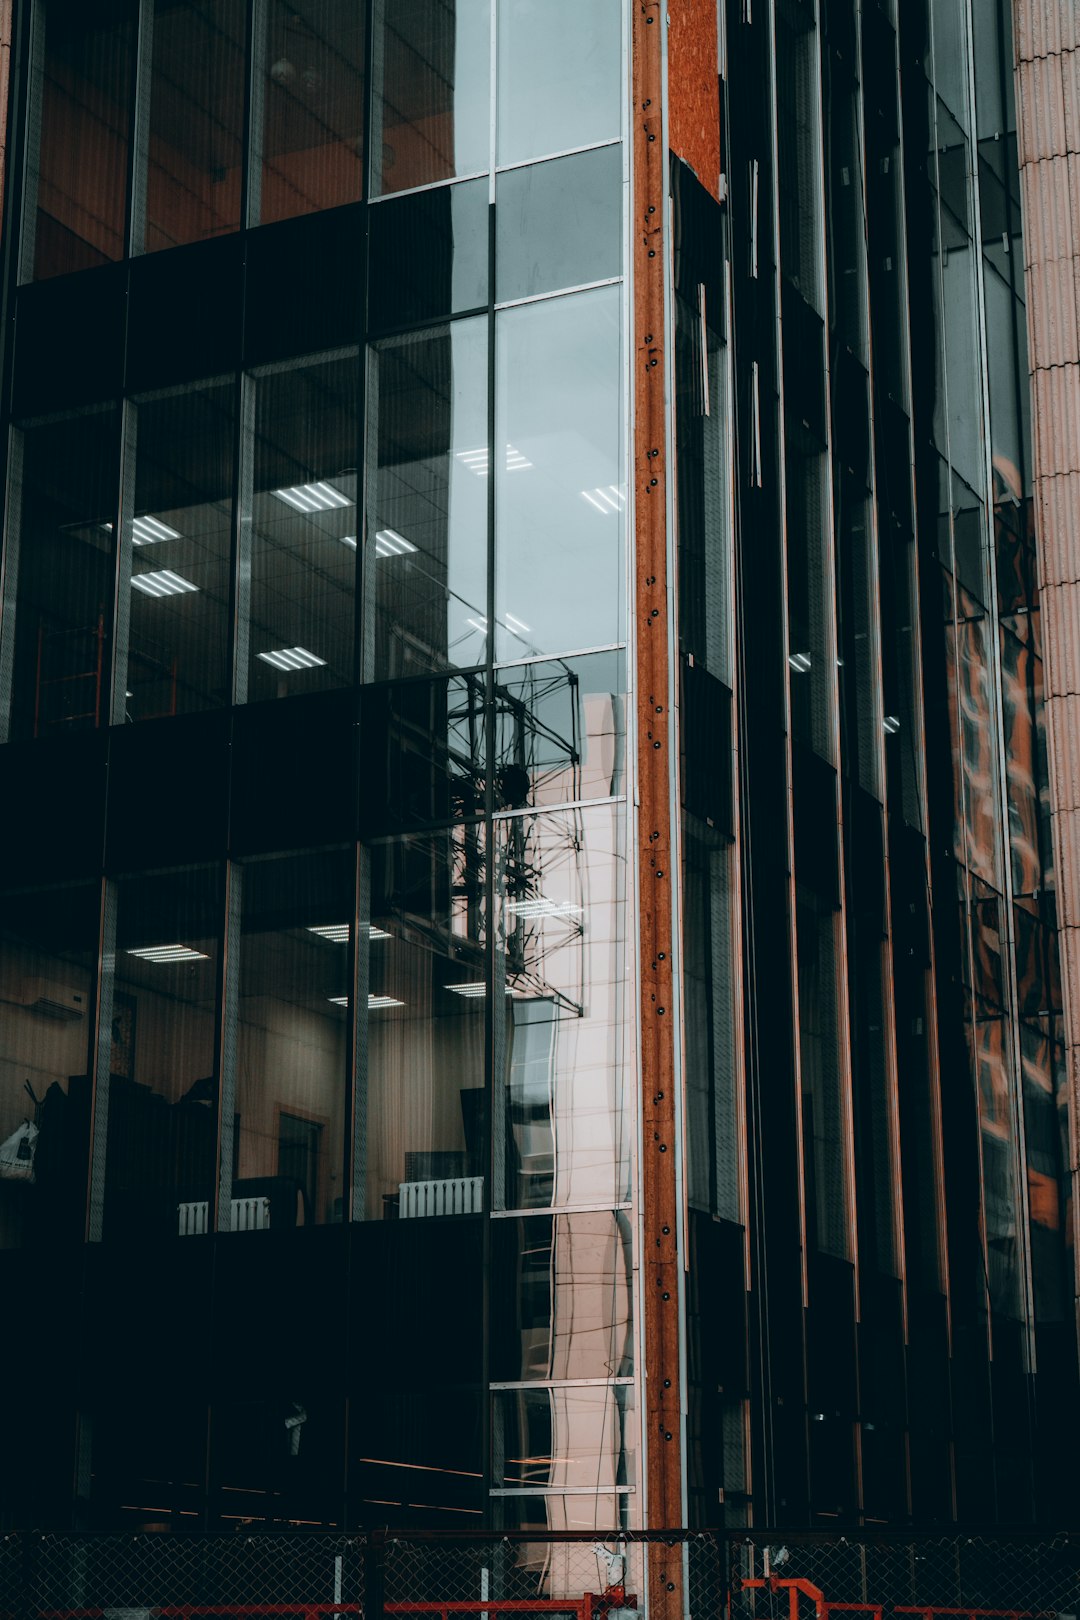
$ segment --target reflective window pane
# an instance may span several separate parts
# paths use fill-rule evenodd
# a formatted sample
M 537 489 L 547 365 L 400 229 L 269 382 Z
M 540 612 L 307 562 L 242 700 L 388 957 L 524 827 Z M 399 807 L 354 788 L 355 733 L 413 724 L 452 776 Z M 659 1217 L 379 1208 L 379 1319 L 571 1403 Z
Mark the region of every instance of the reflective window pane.
M 364 690 L 361 712 L 360 747 L 363 770 L 360 798 L 360 822 L 364 836 L 384 835 L 483 815 L 485 802 L 486 762 L 486 681 L 482 671 L 458 677 L 373 684 Z
M 479 1213 L 483 1206 L 484 1064 L 486 932 L 484 910 L 484 844 L 481 827 L 467 825 L 372 846 L 370 853 L 370 919 L 367 963 L 366 1218 L 415 1219 Z
M 99 886 L 11 890 L 0 896 L 0 1249 L 59 1240 L 78 1241 L 83 1236 L 90 1124 L 90 1044 L 93 1032 L 94 966 L 97 954 Z
M 637 1427 L 632 1385 L 615 1385 L 604 1387 L 563 1387 L 500 1391 L 494 1397 L 494 1445 L 496 1461 L 495 1488 L 534 1486 L 537 1490 L 605 1490 L 633 1483 L 636 1457 Z
M 497 324 L 496 525 L 497 659 L 608 645 L 626 639 L 623 564 L 626 495 L 620 406 L 621 354 L 620 290 L 616 287 L 501 310 Z
M 529 1208 L 598 1202 L 614 1206 L 627 1198 L 631 1125 L 623 1089 L 626 1058 L 625 909 L 626 865 L 623 809 L 618 804 L 537 816 L 513 817 L 497 823 L 496 882 L 502 908 L 495 985 L 505 999 L 502 1147 L 504 1180 L 499 1207 Z
M 620 1211 L 514 1218 L 494 1223 L 495 1263 L 494 1287 L 500 1306 L 493 1316 L 494 1343 L 493 1376 L 497 1381 L 622 1377 L 632 1375 L 634 1356 L 630 1214 Z
M 347 1061 L 350 938 L 354 888 L 352 856 L 344 850 L 253 860 L 242 867 L 239 1003 L 232 1152 L 231 1209 L 219 1212 L 219 1226 L 234 1231 L 255 1231 L 340 1222 L 344 1217 L 344 1104 Z
M 490 0 L 457 0 L 449 6 L 442 0 L 376 0 L 373 111 L 372 194 L 403 190 L 456 176 L 483 172 L 488 168 L 490 58 L 489 54 Z
M 136 439 L 133 511 L 125 524 L 125 553 L 130 581 L 126 673 L 121 668 L 124 719 L 132 721 L 220 706 L 228 697 L 228 638 L 233 519 L 234 435 L 234 388 L 230 380 L 147 398 L 133 406 Z
M 359 200 L 363 193 L 364 9 L 352 0 L 267 0 L 263 37 L 262 140 L 259 197 L 252 200 L 251 221 L 271 222 Z
M 119 457 L 118 413 L 109 409 L 25 429 L 14 437 L 10 479 L 7 601 L 15 606 L 10 732 L 11 738 L 41 737 L 91 729 L 106 720 L 111 634 L 114 541 Z
M 155 0 L 152 23 L 152 60 L 146 153 L 135 220 L 135 247 L 149 252 L 218 235 L 239 227 L 241 207 L 244 97 L 244 60 L 247 6 L 240 0 Z
M 106 988 L 105 1006 L 111 1021 L 109 1075 L 99 1077 L 99 1094 L 107 1091 L 107 1127 L 104 1238 L 150 1235 L 164 1240 L 208 1231 L 216 1149 L 216 1096 L 217 962 L 223 915 L 223 873 L 214 866 L 123 879 L 117 883 L 115 971 Z
M 569 801 L 614 796 L 624 791 L 625 749 L 625 653 L 613 651 L 562 660 L 542 661 L 499 669 L 495 684 L 496 738 L 496 797 L 498 809 L 539 808 Z
M 497 177 L 497 296 L 502 301 L 603 280 L 621 272 L 622 147 L 614 144 L 595 151 L 511 170 Z
M 271 373 L 256 378 L 252 514 L 250 538 L 250 615 L 248 695 L 251 700 L 316 691 L 352 684 L 354 589 L 357 539 L 356 489 L 358 365 L 354 354 Z
M 34 70 L 34 117 L 28 159 L 25 211 L 24 278 L 40 279 L 123 258 L 129 133 L 134 80 L 135 5 L 129 0 L 104 0 L 90 7 L 77 0 L 48 0 Z
M 488 186 L 480 180 L 427 190 L 387 202 L 369 211 L 368 330 L 374 333 L 442 319 L 451 314 L 486 306 L 488 295 Z
M 371 505 L 367 527 L 367 620 L 366 676 L 377 679 L 482 662 L 486 640 L 487 582 L 487 321 L 479 318 L 375 345 L 371 354 L 371 398 L 368 421 Z
M 514 5 L 499 7 L 498 54 L 498 163 L 509 164 L 593 144 L 619 135 L 623 67 L 621 49 L 621 0 L 515 0 Z

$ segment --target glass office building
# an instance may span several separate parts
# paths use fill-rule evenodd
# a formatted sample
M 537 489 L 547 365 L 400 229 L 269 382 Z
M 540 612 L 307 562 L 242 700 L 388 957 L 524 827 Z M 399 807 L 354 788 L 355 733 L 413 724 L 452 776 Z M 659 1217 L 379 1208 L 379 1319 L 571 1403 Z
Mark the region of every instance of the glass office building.
M 1009 6 L 948 0 L 673 0 L 668 11 L 600 0 L 16 0 L 3 256 L 4 539 L 0 638 L 0 1289 L 9 1304 L 0 1523 L 67 1529 L 414 1526 L 605 1530 L 668 1525 L 1030 1523 L 1060 1514 L 1077 1396 L 1066 1090 L 1044 740 Z M 641 378 L 659 384 L 662 432 L 649 440 Z M 645 825 L 660 782 L 671 837 Z M 644 573 L 659 520 L 664 573 Z M 641 328 L 651 284 L 663 329 Z M 671 1005 L 647 989 L 660 958 Z

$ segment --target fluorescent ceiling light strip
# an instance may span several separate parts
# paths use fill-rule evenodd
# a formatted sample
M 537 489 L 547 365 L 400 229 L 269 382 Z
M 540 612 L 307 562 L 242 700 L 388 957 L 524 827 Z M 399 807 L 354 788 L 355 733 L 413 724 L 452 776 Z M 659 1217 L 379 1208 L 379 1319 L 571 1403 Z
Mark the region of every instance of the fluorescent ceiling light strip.
M 348 943 L 350 931 L 350 926 L 346 922 L 341 924 L 309 925 L 307 930 L 329 941 L 336 943 Z M 388 932 L 374 925 L 369 925 L 368 932 L 370 940 L 380 940 L 392 937 Z
M 133 518 L 132 537 L 134 545 L 149 544 L 180 537 L 179 532 L 148 514 Z M 112 525 L 107 526 L 111 531 Z
M 353 501 L 331 483 L 323 480 L 305 484 L 277 489 L 272 492 L 275 496 L 298 511 L 305 513 L 353 506 Z
M 512 614 L 507 611 L 504 615 L 504 620 L 507 626 L 514 630 L 530 633 L 532 628 Z
M 195 592 L 200 589 L 197 585 L 170 570 L 161 570 L 131 576 L 132 587 L 149 596 L 157 598 Z
M 327 661 L 301 647 L 292 647 L 257 654 L 260 659 L 283 671 L 291 671 L 325 666 Z
M 888 715 L 884 717 L 883 725 L 886 732 L 891 735 L 896 734 L 900 729 L 900 720 L 898 716 L 892 715 Z
M 340 537 L 342 543 L 355 550 L 357 547 L 357 537 L 354 535 L 345 535 Z
M 549 916 L 577 916 L 582 914 L 584 908 L 571 902 L 562 902 L 540 896 L 507 901 L 506 906 L 507 911 L 514 915 L 527 918 Z
M 369 994 L 367 1003 L 369 1010 L 376 1010 L 406 1006 L 405 1002 L 401 999 L 386 995 L 379 995 Z M 345 1008 L 349 1007 L 349 996 L 342 995 L 327 998 L 332 1004 Z
M 172 944 L 128 949 L 126 953 L 138 958 L 160 964 L 209 959 L 207 954 L 182 944 Z
M 802 652 L 797 652 L 789 655 L 788 661 L 791 668 L 797 672 L 802 673 L 808 672 L 812 666 L 811 658 L 809 654 Z
M 418 548 L 393 528 L 386 528 L 377 532 L 375 537 L 376 549 L 376 554 L 382 557 L 415 553 Z
M 447 990 L 466 998 L 481 998 L 486 996 L 486 984 L 482 982 L 474 982 L 472 983 L 452 984 L 444 986 Z
M 592 492 L 583 490 L 581 493 L 583 498 L 602 515 L 609 515 L 609 508 L 602 503 Z

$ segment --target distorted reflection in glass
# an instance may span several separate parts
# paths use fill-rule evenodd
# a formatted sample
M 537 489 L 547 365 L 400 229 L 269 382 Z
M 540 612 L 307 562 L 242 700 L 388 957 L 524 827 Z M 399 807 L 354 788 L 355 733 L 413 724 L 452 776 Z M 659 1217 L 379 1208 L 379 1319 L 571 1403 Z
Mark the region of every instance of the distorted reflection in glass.
M 498 35 L 498 163 L 510 164 L 595 144 L 620 134 L 620 101 L 623 83 L 620 0 L 515 0 L 515 4 L 500 7 Z
M 439 831 L 375 844 L 370 848 L 370 920 L 367 945 L 366 1088 L 366 1218 L 427 1218 L 477 1213 L 483 1208 L 484 1080 L 484 1034 L 487 989 L 485 891 L 486 865 L 482 825 L 467 823 Z
M 496 658 L 501 659 L 606 646 L 626 639 L 623 567 L 626 498 L 621 409 L 621 289 L 612 287 L 502 310 L 497 317 L 496 480 Z
M 487 304 L 489 260 L 488 225 L 488 186 L 483 179 L 430 189 L 386 201 L 368 211 L 368 331 L 370 336 L 447 319 L 451 314 L 479 309 Z
M 499 1382 L 576 1378 L 602 1379 L 632 1375 L 634 1367 L 632 1231 L 627 1211 L 597 1211 L 515 1218 L 499 1222 L 495 1240 L 506 1244 L 504 1264 L 496 1263 L 495 1285 L 504 1303 L 494 1324 L 492 1375 Z
M 489 0 L 457 0 L 449 7 L 444 0 L 377 0 L 374 21 L 372 194 L 377 196 L 488 169 L 490 77 L 489 35 L 491 11 Z
M 548 1538 L 550 1532 L 572 1531 L 606 1535 L 614 1528 L 640 1527 L 639 1497 L 629 1490 L 621 1493 L 525 1495 L 514 1494 L 496 1498 L 491 1507 L 501 1529 L 537 1532 L 537 1541 L 514 1541 L 513 1552 L 520 1579 L 531 1576 L 530 1596 L 538 1590 L 545 1596 L 577 1596 L 581 1587 L 581 1552 L 576 1542 L 552 1543 Z M 629 1590 L 635 1594 L 642 1592 L 641 1546 L 632 1544 L 628 1548 L 628 1566 L 638 1574 L 628 1576 Z M 598 1579 L 601 1586 L 607 1578 L 606 1565 L 598 1565 Z
M 137 178 L 132 250 L 150 252 L 236 230 L 241 221 L 246 15 L 246 0 L 155 0 L 149 24 L 152 58 L 150 77 L 146 151 L 140 155 L 146 169 Z
M 125 697 L 115 714 L 131 721 L 219 706 L 228 699 L 228 634 L 233 523 L 234 433 L 234 388 L 231 382 L 216 382 L 143 399 L 131 411 L 136 433 L 134 511 L 126 518 L 125 549 L 130 575 L 128 600 L 120 605 L 129 613 L 126 668 L 119 671 Z
M 565 802 L 619 795 L 624 789 L 625 751 L 625 653 L 613 651 L 576 658 L 537 662 L 498 670 L 495 688 L 496 738 L 496 798 L 502 808 L 541 808 Z
M 531 1486 L 538 1490 L 569 1490 L 610 1491 L 614 1487 L 633 1485 L 636 1459 L 637 1427 L 632 1383 L 588 1387 L 560 1386 L 497 1391 L 493 1395 L 495 1489 Z
M 250 534 L 250 620 L 247 697 L 252 700 L 305 693 L 351 684 L 353 676 L 354 596 L 357 540 L 358 366 L 356 354 L 348 351 L 292 368 L 276 369 L 257 376 Z
M 631 1124 L 623 1091 L 629 1040 L 625 905 L 626 864 L 623 806 L 614 804 L 539 816 L 510 817 L 496 824 L 496 887 L 500 902 L 499 946 L 496 955 L 496 991 L 505 996 L 505 1065 L 503 1079 L 504 1184 L 500 1207 L 524 1208 L 598 1202 L 612 1206 L 627 1199 Z
M 343 1119 L 347 1060 L 350 920 L 354 903 L 353 861 L 349 851 L 333 850 L 250 861 L 242 869 L 242 907 L 231 1209 L 220 1213 L 219 1224 L 225 1230 L 246 1231 L 341 1222 L 345 1208 Z
M 267 223 L 356 201 L 363 195 L 364 9 L 348 0 L 268 0 L 263 33 L 262 129 L 261 162 L 253 171 L 252 222 Z
M 98 933 L 99 887 L 88 885 L 10 890 L 0 895 L 0 1249 L 61 1239 L 80 1241 L 85 1221 L 90 1115 L 90 1044 L 93 1037 L 93 992 Z
M 482 671 L 458 677 L 385 683 L 365 687 L 362 703 L 361 746 L 363 784 L 359 802 L 363 835 L 387 834 L 482 815 L 485 803 L 486 761 L 486 685 Z
M 161 1239 L 206 1233 L 212 1201 L 217 1125 L 217 962 L 223 918 L 222 870 L 211 866 L 120 879 L 118 883 L 115 965 L 109 1001 L 111 1029 L 104 1221 L 105 1238 L 149 1233 Z
M 8 502 L 8 593 L 14 589 L 16 605 L 12 667 L 4 673 L 11 684 L 11 739 L 64 735 L 105 724 L 111 647 L 113 576 L 119 450 L 118 413 L 110 408 L 30 427 L 13 436 Z
M 131 104 L 134 89 L 136 5 L 130 0 L 103 0 L 89 8 L 79 0 L 50 0 L 38 9 L 43 33 L 33 84 L 33 112 L 27 160 L 23 278 L 39 280 L 123 258 Z
M 481 318 L 382 342 L 372 347 L 368 433 L 371 501 L 367 527 L 367 678 L 378 679 L 482 662 L 487 631 L 487 321 Z

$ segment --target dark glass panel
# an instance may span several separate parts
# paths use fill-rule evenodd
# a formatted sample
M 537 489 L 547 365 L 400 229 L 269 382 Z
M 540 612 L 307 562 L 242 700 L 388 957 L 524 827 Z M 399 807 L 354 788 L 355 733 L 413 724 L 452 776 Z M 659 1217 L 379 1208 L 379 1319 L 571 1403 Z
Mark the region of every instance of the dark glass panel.
M 154 0 L 145 174 L 139 176 L 140 207 L 136 207 L 134 249 L 150 252 L 215 236 L 238 228 L 241 214 L 246 16 L 246 0 Z
M 251 221 L 271 222 L 359 200 L 363 193 L 364 155 L 363 122 L 364 94 L 365 7 L 354 0 L 268 0 L 263 27 L 262 127 L 260 192 L 251 209 Z
M 496 466 L 497 531 L 497 659 L 598 647 L 623 641 L 625 630 L 623 575 L 625 490 L 622 448 L 621 384 L 622 360 L 620 288 L 611 287 L 501 310 L 497 328 Z
M 618 0 L 520 0 L 500 12 L 498 42 L 498 164 L 518 163 L 619 137 L 623 73 L 621 42 L 621 6 Z
M 272 705 L 256 705 L 235 710 L 232 717 L 231 779 L 229 803 L 231 849 L 236 853 L 316 847 L 353 838 L 356 800 L 355 699 L 352 690 L 287 699 Z
M 482 815 L 485 801 L 485 680 L 481 673 L 447 680 L 413 681 L 369 686 L 362 694 L 360 745 L 361 760 L 359 822 L 365 837 Z
M 372 348 L 368 430 L 371 504 L 367 522 L 365 675 L 376 679 L 477 663 L 483 660 L 487 625 L 487 322 L 482 317 L 406 337 L 386 340 Z
M 546 660 L 498 670 L 495 688 L 496 736 L 496 801 L 498 809 L 541 808 L 565 802 L 619 795 L 625 790 L 626 664 L 624 652 L 615 651 L 562 660 Z
M 352 856 L 346 851 L 328 851 L 249 861 L 241 871 L 242 910 L 231 1209 L 219 1212 L 221 1229 L 245 1232 L 339 1223 L 345 1218 L 344 1104 L 348 1061 L 348 1014 L 354 885 Z
M 31 138 L 27 169 L 23 272 L 26 279 L 41 279 L 123 258 L 129 139 L 134 77 L 135 0 L 105 0 L 89 8 L 77 0 L 47 0 L 33 69 Z
M 502 907 L 495 986 L 503 999 L 494 1012 L 502 1022 L 503 1068 L 501 1086 L 503 1183 L 496 1207 L 533 1208 L 585 1203 L 620 1204 L 628 1195 L 630 1121 L 624 1094 L 626 895 L 624 812 L 620 804 L 503 819 L 497 823 L 496 890 Z
M 536 1388 L 496 1392 L 493 1397 L 495 1489 L 534 1486 L 537 1490 L 602 1492 L 634 1483 L 638 1437 L 632 1385 Z
M 252 700 L 301 694 L 349 685 L 353 679 L 354 599 L 357 542 L 358 366 L 354 352 L 322 361 L 264 374 L 257 379 L 249 557 L 242 558 L 242 568 L 250 570 L 250 615 L 246 696 Z
M 27 428 L 13 438 L 10 470 L 8 616 L 14 604 L 14 647 L 10 678 L 10 734 L 13 739 L 51 736 L 93 728 L 107 719 L 118 469 L 118 414 L 109 409 Z
M 353 1404 L 359 1433 L 353 1441 L 353 1450 L 361 1452 L 349 1470 L 358 1496 L 357 1513 L 361 1522 L 406 1526 L 410 1528 L 481 1528 L 485 1502 L 483 1467 L 483 1396 L 474 1390 L 431 1388 L 426 1379 L 423 1387 L 386 1390 L 378 1402 L 362 1398 Z M 450 1580 L 461 1550 L 447 1548 L 439 1560 L 443 1579 Z M 392 1587 L 404 1590 L 399 1576 Z
M 167 1399 L 140 1377 L 134 1387 L 94 1389 L 89 1403 L 80 1413 L 80 1440 L 83 1457 L 89 1452 L 90 1474 L 89 1526 L 99 1532 L 134 1532 L 193 1531 L 201 1527 L 205 1489 L 207 1426 L 206 1399 L 193 1398 L 187 1389 L 170 1389 Z M 106 1331 L 115 1331 L 115 1321 L 106 1325 Z
M 244 316 L 244 355 L 246 364 L 258 364 L 292 356 L 329 352 L 358 341 L 362 329 L 366 212 L 362 205 L 302 217 L 253 230 L 247 234 Z
M 209 242 L 193 244 L 175 252 L 139 258 L 130 263 L 126 386 L 132 392 L 210 376 L 222 376 L 237 369 L 240 359 L 244 284 L 243 243 L 237 235 L 229 235 Z
M 497 186 L 496 238 L 497 298 L 508 300 L 585 284 L 619 275 L 621 268 L 622 226 L 622 147 L 615 145 L 549 162 L 523 167 L 499 175 Z
M 376 0 L 373 111 L 372 192 L 377 195 L 487 170 L 489 145 L 490 55 L 489 39 L 491 8 L 486 0 Z
M 418 1219 L 477 1213 L 483 1206 L 486 1125 L 484 1043 L 487 984 L 484 839 L 481 828 L 466 825 L 370 847 L 370 919 L 366 952 L 366 1189 L 364 1209 L 367 1219 Z
M 744 1157 L 740 1054 L 737 1042 L 737 1002 L 736 863 L 730 840 L 702 823 L 695 815 L 684 816 L 683 875 L 683 928 L 685 985 L 684 1036 L 686 1051 L 688 1196 L 691 1204 L 735 1223 L 743 1219 L 742 1164 Z
M 117 912 L 115 966 L 102 1005 L 111 1020 L 109 1074 L 99 1076 L 99 1110 L 107 1115 L 104 1224 L 105 1239 L 153 1238 L 160 1240 L 198 1235 L 210 1230 L 216 1148 L 217 1046 L 217 963 L 223 919 L 223 892 L 221 868 L 209 866 L 177 872 L 122 878 L 116 885 Z
M 488 187 L 483 180 L 429 190 L 386 202 L 369 210 L 369 266 L 368 327 L 374 333 L 442 319 L 452 314 L 485 306 L 488 298 Z
M 214 1491 L 210 1508 L 221 1531 L 238 1531 L 247 1526 L 323 1530 L 341 1528 L 343 1512 L 345 1412 L 343 1399 L 310 1375 L 292 1377 L 279 1394 L 217 1402 L 212 1409 Z M 296 1577 L 296 1563 L 284 1568 L 266 1571 L 264 1604 L 277 1605 L 292 1589 L 298 1601 L 309 1587 Z M 250 1601 L 261 1583 L 257 1579 L 245 1581 L 245 1597 Z
M 125 516 L 121 575 L 129 599 L 121 598 L 120 654 L 115 719 L 130 722 L 221 706 L 229 697 L 228 659 L 232 580 L 235 388 L 231 380 L 138 400 L 132 411 L 135 462 L 132 510 Z
M 125 353 L 124 330 L 127 290 L 127 268 L 119 266 L 102 266 L 90 272 L 23 287 L 17 295 L 13 389 L 13 413 L 20 417 L 29 417 L 119 397 L 123 386 Z
M 88 1076 L 94 1025 L 94 973 L 97 956 L 99 885 L 89 884 L 59 888 L 6 888 L 0 898 L 0 1249 L 81 1238 L 83 1234 L 89 1142 L 90 1101 Z
M 115 727 L 109 732 L 107 867 L 113 873 L 160 867 L 169 862 L 207 860 L 222 856 L 228 846 L 230 735 L 228 715 L 218 712 L 148 723 L 137 728 Z M 147 793 L 153 794 L 153 814 L 147 812 Z
M 813 1245 L 823 1253 L 847 1259 L 851 1249 L 845 1077 L 842 1067 L 839 995 L 839 914 L 801 884 L 797 887 L 797 921 L 800 1069 L 808 1232 Z

